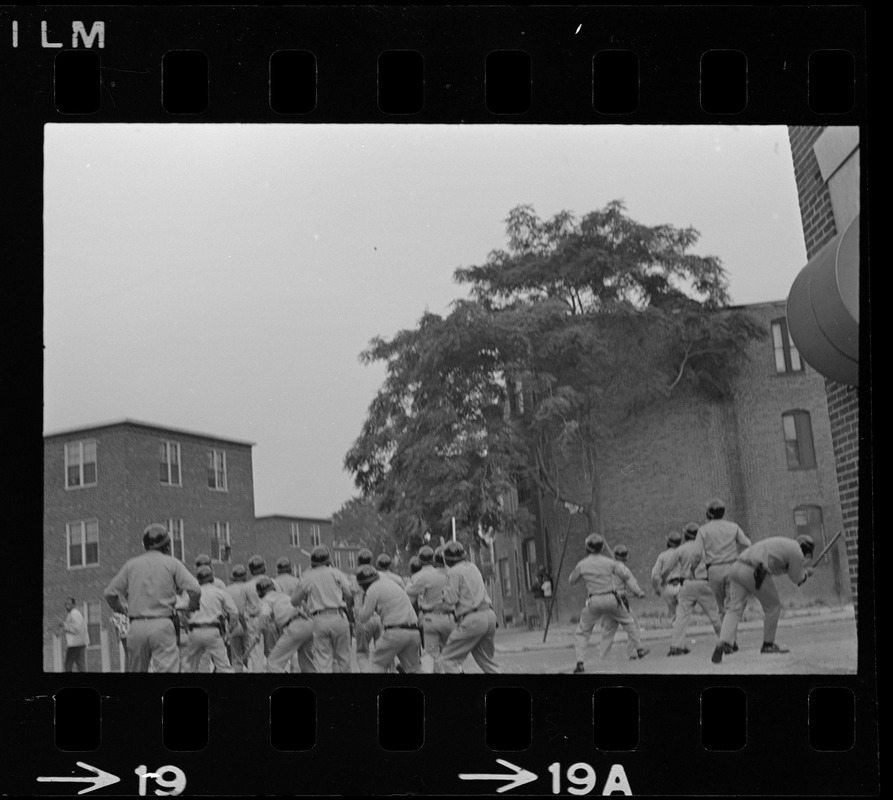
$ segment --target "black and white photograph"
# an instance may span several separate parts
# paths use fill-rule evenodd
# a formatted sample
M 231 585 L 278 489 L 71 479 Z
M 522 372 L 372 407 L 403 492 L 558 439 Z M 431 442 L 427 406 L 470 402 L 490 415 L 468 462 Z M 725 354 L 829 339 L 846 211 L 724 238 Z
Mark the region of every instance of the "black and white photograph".
M 43 672 L 330 673 L 580 675 L 856 675 L 858 667 L 860 137 L 852 125 L 94 124 L 79 122 L 44 126 L 43 419 Z

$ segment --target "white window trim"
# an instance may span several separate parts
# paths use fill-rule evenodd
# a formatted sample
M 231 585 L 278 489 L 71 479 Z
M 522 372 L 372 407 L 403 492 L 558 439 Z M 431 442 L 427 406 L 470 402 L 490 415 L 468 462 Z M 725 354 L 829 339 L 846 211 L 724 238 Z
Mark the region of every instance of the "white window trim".
M 82 526 L 83 538 L 81 546 L 82 554 L 84 561 L 86 561 L 86 526 L 88 522 L 97 522 L 97 554 L 99 551 L 99 542 L 98 535 L 99 531 L 98 520 L 92 518 L 66 523 L 65 544 L 66 542 L 66 560 L 68 570 L 79 570 L 99 567 L 101 562 L 98 555 L 96 563 L 83 563 L 79 565 L 72 565 L 70 562 L 71 538 L 70 533 L 72 524 L 78 524 Z
M 299 523 L 293 521 L 290 525 L 289 539 L 291 548 L 300 548 L 300 528 Z
M 215 486 L 209 486 L 210 491 L 228 492 L 228 484 L 226 458 L 226 451 L 221 449 L 211 448 L 208 452 L 212 457 L 215 479 Z M 218 482 L 218 466 L 217 457 L 219 453 L 222 464 L 222 487 Z
M 89 632 L 90 625 L 89 618 L 89 601 L 84 601 L 82 611 L 87 631 L 87 637 L 88 641 L 87 645 L 87 649 L 100 649 L 101 645 L 101 631 L 103 627 L 102 622 L 102 609 L 101 604 L 97 602 L 95 604 L 99 609 L 99 626 L 100 632 L 99 641 L 93 642 Z
M 167 465 L 168 481 L 160 481 L 161 486 L 182 487 L 182 465 L 180 443 L 172 440 L 163 440 L 160 441 L 165 448 L 167 460 L 162 462 Z M 176 447 L 176 451 L 178 471 L 178 482 L 171 481 L 171 469 L 172 463 L 170 459 L 170 453 L 172 447 Z
M 175 556 L 184 563 L 186 563 L 185 554 L 186 556 L 185 539 L 185 528 L 183 518 L 177 519 L 171 518 L 168 519 L 167 528 L 168 532 L 171 537 L 171 554 L 174 555 L 174 538 L 173 523 L 179 523 L 179 531 L 181 536 L 182 546 L 182 558 Z
M 87 439 L 68 442 L 63 445 L 64 476 L 65 490 L 71 491 L 98 486 L 98 441 L 94 439 Z M 79 466 L 81 483 L 77 485 L 69 485 L 68 478 L 68 472 L 69 466 L 68 457 L 69 447 L 73 445 L 78 445 L 80 458 Z M 88 484 L 84 482 L 84 445 L 88 443 L 93 443 L 96 454 L 96 459 L 92 462 L 95 466 L 95 480 Z
M 321 528 L 319 524 L 310 523 L 310 539 L 311 547 L 317 547 L 322 544 L 321 535 Z
M 223 542 L 230 547 L 230 553 L 231 551 L 231 539 L 230 522 L 217 522 L 213 523 L 213 538 L 219 542 Z M 230 563 L 230 561 L 224 561 L 219 558 L 220 554 L 220 546 L 217 545 L 215 554 L 212 558 L 212 561 L 219 564 Z M 225 530 L 225 535 L 222 539 L 217 535 L 220 529 Z

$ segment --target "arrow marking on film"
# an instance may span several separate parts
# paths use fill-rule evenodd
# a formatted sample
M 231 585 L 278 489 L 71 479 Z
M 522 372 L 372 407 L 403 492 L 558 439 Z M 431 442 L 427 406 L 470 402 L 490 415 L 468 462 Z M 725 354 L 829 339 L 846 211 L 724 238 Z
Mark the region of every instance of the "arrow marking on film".
M 501 780 L 510 782 L 496 790 L 499 793 L 505 792 L 536 780 L 538 776 L 530 771 L 521 768 L 507 761 L 500 759 L 496 759 L 496 762 L 512 770 L 515 774 L 459 774 L 459 778 L 463 780 Z
M 37 777 L 36 781 L 43 782 L 81 782 L 94 784 L 79 791 L 78 794 L 84 794 L 106 786 L 120 782 L 120 778 L 112 774 L 92 766 L 83 762 L 76 762 L 78 766 L 96 773 L 96 776 L 79 777 L 75 776 L 59 777 Z

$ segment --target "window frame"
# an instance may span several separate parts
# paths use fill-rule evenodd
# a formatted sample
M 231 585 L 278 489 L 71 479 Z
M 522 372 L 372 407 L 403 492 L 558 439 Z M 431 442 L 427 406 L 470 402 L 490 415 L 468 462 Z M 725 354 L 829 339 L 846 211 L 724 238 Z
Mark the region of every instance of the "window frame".
M 102 613 L 102 604 L 97 601 L 84 601 L 82 611 L 87 629 L 87 636 L 88 640 L 87 649 L 101 649 Z M 90 618 L 90 611 L 91 607 L 95 609 L 97 618 L 96 623 L 91 623 Z M 91 633 L 91 625 L 95 625 L 96 631 L 96 636 L 95 641 Z
M 173 440 L 161 439 L 160 443 L 163 449 L 162 458 L 159 465 L 163 468 L 167 466 L 167 480 L 160 474 L 160 484 L 165 486 L 178 487 L 182 487 L 182 464 L 180 443 Z M 176 459 L 177 478 L 176 482 L 171 479 L 171 474 L 174 463 L 170 456 L 175 447 Z
M 230 564 L 232 560 L 231 530 L 229 521 L 214 521 L 212 525 L 211 548 L 213 552 L 211 556 L 212 562 L 220 564 Z M 228 557 L 225 559 L 221 558 L 221 542 L 228 546 Z M 219 534 L 221 531 L 225 531 L 225 536 L 220 538 Z
M 793 517 L 795 532 L 795 536 L 806 534 L 812 536 L 817 544 L 820 536 L 823 547 L 825 543 L 825 532 L 823 508 L 820 504 L 803 504 L 796 506 L 793 510 Z M 816 511 L 818 514 L 817 529 L 819 533 L 818 537 L 814 534 L 808 518 L 811 511 Z M 805 512 L 807 515 L 807 522 L 806 526 L 801 526 L 797 524 L 797 518 L 798 512 Z
M 357 565 L 356 562 L 356 551 L 350 550 L 348 553 L 348 570 L 355 570 Z
M 320 525 L 316 523 L 310 523 L 310 544 L 311 548 L 319 547 L 322 544 L 321 529 Z
M 98 439 L 83 439 L 64 443 L 63 447 L 64 481 L 66 491 L 94 487 L 98 485 Z M 69 469 L 76 465 L 69 462 L 69 447 L 78 446 L 78 471 L 80 483 L 74 484 L 69 483 Z M 87 463 L 93 464 L 94 470 L 93 480 L 89 483 L 85 482 L 84 469 Z M 89 462 L 85 461 L 84 454 L 85 445 L 93 444 L 93 460 Z
M 167 529 L 171 539 L 171 555 L 186 564 L 185 533 L 184 522 L 182 518 L 179 519 L 171 518 L 167 520 Z M 177 555 L 175 545 L 177 541 L 174 528 L 175 524 L 179 530 L 179 534 L 180 548 L 182 553 L 182 557 Z
M 209 490 L 213 491 L 228 492 L 228 484 L 226 458 L 226 450 L 215 448 L 210 448 L 208 451 L 209 460 L 208 467 L 208 486 Z M 214 481 L 213 486 L 211 483 L 212 477 Z
M 815 448 L 815 441 L 810 412 L 804 409 L 792 409 L 782 413 L 782 425 L 786 459 L 789 472 L 817 469 L 817 462 Z M 786 422 L 789 418 L 792 422 L 794 429 L 794 438 L 789 438 Z M 792 457 L 792 445 L 796 446 L 796 462 Z
M 94 518 L 77 520 L 66 522 L 66 561 L 68 570 L 76 570 L 100 567 L 99 535 L 99 528 L 98 519 Z M 73 565 L 71 562 L 71 549 L 72 547 L 71 536 L 72 527 L 79 524 L 82 537 L 80 544 L 82 563 Z M 91 523 L 94 524 L 96 529 L 96 561 L 87 563 L 87 525 Z
M 300 524 L 297 522 L 291 522 L 289 534 L 290 540 L 290 546 L 294 548 L 300 548 Z
M 512 589 L 511 568 L 508 557 L 498 558 L 499 576 L 501 585 L 502 597 L 509 598 L 513 597 Z
M 786 318 L 782 317 L 771 321 L 770 328 L 775 366 L 775 374 L 779 375 L 803 373 L 805 369 L 803 358 L 792 339 Z M 776 340 L 776 329 L 778 331 L 781 342 L 780 347 Z M 783 362 L 784 368 L 779 370 L 779 354 Z M 795 354 L 799 367 L 793 365 Z

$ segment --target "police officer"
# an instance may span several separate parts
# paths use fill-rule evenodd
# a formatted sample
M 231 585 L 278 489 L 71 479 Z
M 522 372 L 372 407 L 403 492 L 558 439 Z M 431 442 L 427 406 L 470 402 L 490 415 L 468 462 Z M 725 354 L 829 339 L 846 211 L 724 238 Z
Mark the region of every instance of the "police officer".
M 631 589 L 636 594 L 636 590 L 641 591 L 634 579 L 635 588 L 628 587 L 626 580 L 620 574 L 614 574 L 614 587 L 618 594 L 622 603 L 634 621 L 636 636 L 627 635 L 627 653 L 629 660 L 637 660 L 639 651 L 650 652 L 648 648 L 643 648 L 641 642 L 641 631 L 637 620 L 630 608 L 628 593 Z M 601 618 L 602 635 L 601 640 L 601 658 L 606 658 L 610 651 L 619 625 L 615 619 L 606 615 Z M 627 565 L 629 552 L 627 547 L 623 544 L 617 544 L 613 551 L 614 559 L 622 564 Z
M 670 531 L 666 540 L 667 548 L 659 554 L 653 567 L 651 575 L 652 585 L 656 594 L 664 599 L 669 611 L 671 619 L 675 617 L 677 602 L 677 597 L 681 584 L 679 580 L 680 574 L 678 569 L 668 571 L 665 567 L 675 551 L 682 542 L 682 535 L 677 531 Z
M 444 546 L 443 557 L 448 568 L 446 585 L 443 591 L 443 600 L 453 607 L 456 624 L 441 652 L 444 673 L 458 674 L 469 652 L 483 672 L 491 674 L 502 674 L 502 670 L 495 660 L 495 635 L 497 619 L 480 570 L 472 563 L 466 560 L 466 550 L 459 541 L 450 541 Z
M 708 581 L 716 599 L 721 618 L 724 614 L 728 603 L 729 577 L 740 551 L 752 544 L 738 525 L 731 521 L 724 519 L 725 505 L 722 500 L 714 499 L 707 506 L 707 522 L 699 528 L 696 538 L 707 571 Z M 733 642 L 733 649 L 737 649 L 737 644 Z
M 447 581 L 446 571 L 434 567 L 435 552 L 430 546 L 424 545 L 419 551 L 418 556 L 420 568 L 406 589 L 408 596 L 417 602 L 420 615 L 420 620 L 424 633 L 424 650 L 421 660 L 423 672 L 440 674 L 444 672 L 442 660 L 442 651 L 454 627 L 452 619 L 452 607 L 445 601 L 443 596 Z
M 321 544 L 311 551 L 311 569 L 303 575 L 291 598 L 292 605 L 299 608 L 305 601 L 313 623 L 313 649 L 317 673 L 350 672 L 350 630 L 347 618 L 347 608 L 353 601 L 349 582 L 343 573 L 331 566 L 329 549 Z
M 266 566 L 265 559 L 259 554 L 254 554 L 248 561 L 249 578 L 246 582 L 246 617 L 248 637 L 246 661 L 251 672 L 260 673 L 266 670 L 266 656 L 275 644 L 275 632 L 271 631 L 260 616 L 262 605 L 256 590 L 256 585 L 260 578 L 266 575 Z M 275 587 L 279 588 L 278 583 L 273 579 Z
M 277 574 L 275 582 L 279 587 L 279 590 L 291 597 L 298 584 L 298 578 L 294 576 L 292 565 L 288 557 L 283 556 L 278 559 L 276 563 Z
M 369 564 L 359 567 L 356 575 L 358 583 L 364 592 L 362 605 L 358 611 L 358 620 L 363 623 L 376 613 L 380 616 L 383 631 L 370 660 L 374 673 L 387 673 L 396 658 L 403 672 L 408 674 L 421 672 L 420 653 L 420 630 L 417 617 L 406 592 L 393 581 L 381 579 L 377 571 Z
M 622 602 L 614 586 L 614 576 L 619 575 L 638 598 L 645 595 L 626 566 L 602 553 L 604 539 L 596 532 L 586 537 L 585 546 L 588 555 L 575 566 L 569 577 L 569 583 L 574 584 L 583 579 L 589 596 L 581 612 L 579 623 L 575 631 L 576 666 L 573 673 L 583 673 L 585 655 L 591 633 L 595 625 L 604 616 L 613 617 L 629 636 L 637 637 L 636 623 Z M 644 657 L 649 650 L 640 647 L 637 651 L 637 657 Z
M 256 585 L 256 589 L 263 605 L 261 616 L 276 633 L 276 641 L 267 658 L 267 673 L 284 673 L 297 654 L 297 669 L 302 673 L 316 673 L 316 668 L 313 655 L 313 624 L 304 606 L 296 607 L 292 605 L 291 596 L 277 588 L 273 580 L 267 576 L 261 576 Z
M 392 563 L 391 557 L 383 552 L 376 559 L 376 568 L 380 577 L 391 580 L 396 583 L 401 588 L 405 589 L 405 582 L 403 578 L 390 570 Z
M 178 595 L 185 591 L 189 599 L 189 611 L 199 609 L 201 590 L 199 584 L 182 563 L 170 555 L 171 538 L 164 524 L 152 523 L 143 530 L 144 553 L 127 561 L 105 590 L 104 595 L 113 611 L 128 615 L 130 622 L 126 643 L 128 672 L 147 672 L 151 663 L 155 672 L 177 672 L 180 668 L 178 639 L 173 618 L 174 608 Z
M 200 608 L 189 615 L 188 622 L 189 637 L 184 654 L 185 672 L 197 672 L 206 652 L 209 657 L 216 673 L 233 673 L 234 669 L 227 654 L 224 642 L 224 626 L 234 627 L 238 621 L 238 610 L 230 594 L 214 584 L 214 575 L 210 565 L 200 565 L 196 571 L 196 576 L 201 589 Z
M 195 565 L 196 571 L 203 566 L 207 566 L 212 569 L 212 577 L 213 575 L 213 566 L 211 557 L 206 554 L 199 554 L 195 560 Z M 221 589 L 225 589 L 226 585 L 223 580 L 217 577 L 213 577 L 213 585 Z
M 695 605 L 699 606 L 710 621 L 719 638 L 721 623 L 715 597 L 709 585 L 706 567 L 702 561 L 700 549 L 695 540 L 699 526 L 693 522 L 689 522 L 684 529 L 684 543 L 674 550 L 666 565 L 667 574 L 678 569 L 682 583 L 677 598 L 678 603 L 673 628 L 672 638 L 668 656 L 681 656 L 689 653 L 690 649 L 685 646 L 686 633 Z
M 370 657 L 370 652 L 381 633 L 380 619 L 374 613 L 368 621 L 362 623 L 355 619 L 354 633 L 356 644 L 356 654 L 358 670 L 362 673 L 372 672 Z M 364 548 L 357 553 L 357 561 L 358 569 L 366 564 L 371 566 L 373 559 L 373 554 L 371 550 Z M 363 591 L 355 579 L 353 588 L 354 609 L 361 607 Z
M 800 586 L 813 574 L 813 568 L 804 566 L 806 559 L 811 559 L 814 552 L 814 541 L 809 535 L 801 535 L 794 539 L 783 537 L 768 537 L 745 549 L 738 557 L 730 572 L 730 595 L 729 608 L 723 619 L 720 637 L 711 659 L 714 663 L 720 663 L 724 654 L 730 652 L 731 643 L 735 641 L 737 626 L 745 608 L 748 599 L 752 594 L 759 600 L 764 614 L 762 654 L 776 654 L 790 652 L 774 643 L 781 607 L 773 576 L 787 575 L 795 585 Z
M 245 649 L 247 634 L 246 610 L 248 599 L 248 587 L 246 582 L 248 575 L 248 570 L 243 564 L 237 564 L 231 570 L 231 583 L 227 586 L 227 590 L 233 600 L 238 612 L 238 623 L 229 631 L 229 641 L 232 665 L 236 673 L 241 673 L 245 670 L 246 654 Z

